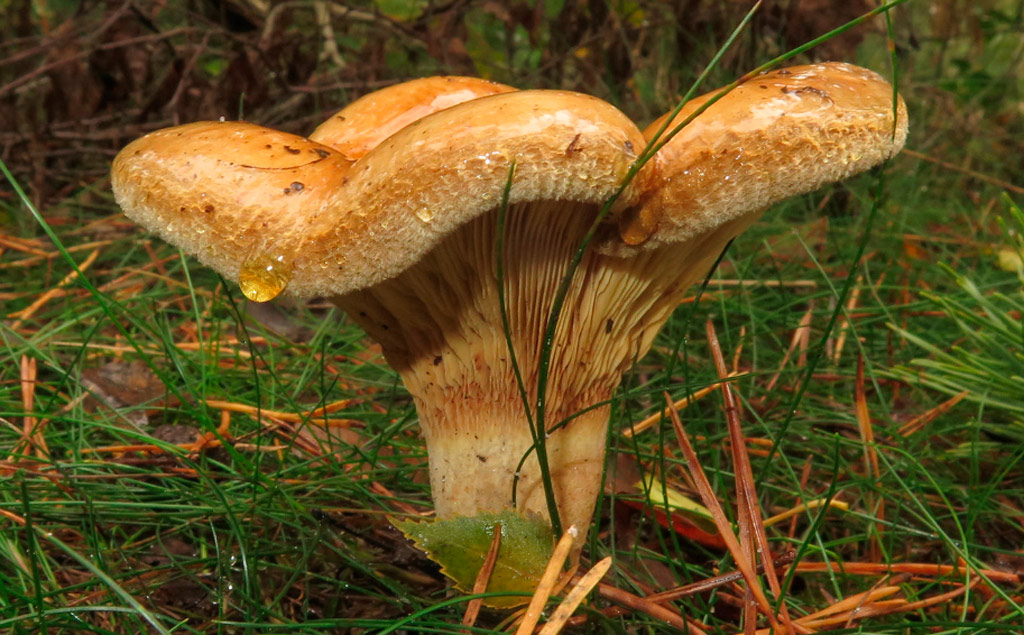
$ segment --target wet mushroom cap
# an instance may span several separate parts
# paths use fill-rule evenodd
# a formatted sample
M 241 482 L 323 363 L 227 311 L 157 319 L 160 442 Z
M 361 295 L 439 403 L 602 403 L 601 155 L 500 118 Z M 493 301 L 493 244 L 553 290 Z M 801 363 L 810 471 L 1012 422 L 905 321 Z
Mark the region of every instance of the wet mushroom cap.
M 351 162 L 335 149 L 298 136 L 240 122 L 202 122 L 157 131 L 130 143 L 113 162 L 112 183 L 117 201 L 128 216 L 191 253 L 229 279 L 238 280 L 247 262 L 276 263 L 287 273 L 287 291 L 297 297 L 340 295 L 391 278 L 412 265 L 457 227 L 496 207 L 514 159 L 518 163 L 510 200 L 570 200 L 598 204 L 615 192 L 644 141 L 637 127 L 617 109 L 595 97 L 563 91 L 517 91 L 480 98 L 428 115 L 388 137 L 359 160 Z
M 688 124 L 659 151 L 654 160 L 645 167 L 651 183 L 644 205 L 620 221 L 619 237 L 626 244 L 651 249 L 705 232 L 727 221 L 760 211 L 785 198 L 804 193 L 863 171 L 894 155 L 904 144 L 909 127 L 903 98 L 894 99 L 893 86 L 870 70 L 843 63 L 824 63 L 778 70 L 755 76 L 731 91 Z M 719 93 L 715 91 L 690 101 L 669 124 L 667 114 L 649 125 L 643 133 L 649 141 L 663 126 L 670 130 Z
M 451 76 L 440 76 L 407 81 L 365 95 L 334 114 L 310 135 L 309 139 L 336 149 L 351 160 L 360 158 L 387 138 L 414 122 L 436 112 L 485 96 L 515 91 L 512 87 L 478 78 Z

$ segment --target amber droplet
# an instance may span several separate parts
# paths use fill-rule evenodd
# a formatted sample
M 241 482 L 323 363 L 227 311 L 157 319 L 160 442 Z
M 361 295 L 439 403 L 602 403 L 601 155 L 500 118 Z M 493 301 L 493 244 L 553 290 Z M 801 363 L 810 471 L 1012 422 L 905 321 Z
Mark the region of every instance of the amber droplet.
M 647 208 L 636 209 L 632 208 L 625 211 L 619 220 L 618 225 L 620 238 L 626 245 L 637 246 L 647 241 L 657 228 L 657 216 Z
M 254 251 L 244 260 L 239 273 L 239 286 L 242 292 L 251 302 L 267 302 L 279 295 L 287 286 L 291 278 L 292 271 L 290 265 L 286 263 L 283 255 L 271 255 Z

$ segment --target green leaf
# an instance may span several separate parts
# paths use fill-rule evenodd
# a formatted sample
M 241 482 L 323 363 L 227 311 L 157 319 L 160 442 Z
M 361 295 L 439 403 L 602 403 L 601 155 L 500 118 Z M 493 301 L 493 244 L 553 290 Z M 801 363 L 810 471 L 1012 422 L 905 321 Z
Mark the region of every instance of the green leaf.
M 380 13 L 390 18 L 400 21 L 410 21 L 416 19 L 421 15 L 429 3 L 424 0 L 376 0 L 375 4 Z
M 459 517 L 454 519 L 425 521 L 391 519 L 393 525 L 441 567 L 442 572 L 454 581 L 456 588 L 464 592 L 470 592 L 483 564 L 493 538 L 495 526 L 500 524 L 501 534 L 499 554 L 487 588 L 487 592 L 513 593 L 517 595 L 488 597 L 483 601 L 486 605 L 496 608 L 509 608 L 527 603 L 538 583 L 553 550 L 553 536 L 547 522 L 538 517 L 526 518 L 509 509 L 498 514 L 487 513 L 472 517 Z

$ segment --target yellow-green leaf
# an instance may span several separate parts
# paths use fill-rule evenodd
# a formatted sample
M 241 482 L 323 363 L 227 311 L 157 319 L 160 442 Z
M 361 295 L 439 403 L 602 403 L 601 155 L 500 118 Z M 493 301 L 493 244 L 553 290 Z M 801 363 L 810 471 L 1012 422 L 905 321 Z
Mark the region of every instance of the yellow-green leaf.
M 553 549 L 553 537 L 549 525 L 541 518 L 525 518 L 510 510 L 498 514 L 488 513 L 473 517 L 461 517 L 445 520 L 399 520 L 392 518 L 392 523 L 432 560 L 440 565 L 442 572 L 454 581 L 456 587 L 463 592 L 470 591 L 483 564 L 493 538 L 495 526 L 501 524 L 500 550 L 487 588 L 487 592 L 509 592 L 508 596 L 486 598 L 483 603 L 496 608 L 509 608 L 527 603 L 538 583 Z
M 664 491 L 667 496 L 667 506 L 675 512 L 684 516 L 704 531 L 711 533 L 717 533 L 717 529 L 710 511 L 704 506 L 671 487 L 665 486 Z M 660 480 L 651 476 L 651 485 L 648 496 L 651 504 L 660 507 L 666 506 L 666 499 L 663 495 L 663 486 Z M 644 490 L 644 482 L 640 481 L 636 484 L 639 489 Z
M 1024 268 L 1020 254 L 1015 250 L 1008 248 L 1002 248 L 997 253 L 999 267 L 1005 271 L 1015 272 Z

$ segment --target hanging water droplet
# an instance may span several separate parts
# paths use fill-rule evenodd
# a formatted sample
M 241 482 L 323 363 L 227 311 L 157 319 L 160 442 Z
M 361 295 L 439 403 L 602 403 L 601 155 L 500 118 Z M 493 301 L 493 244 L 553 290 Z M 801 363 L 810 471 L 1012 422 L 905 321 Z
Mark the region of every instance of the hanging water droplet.
M 428 223 L 432 221 L 434 216 L 433 211 L 426 207 L 422 207 L 416 212 L 416 216 L 421 220 Z
M 282 292 L 290 281 L 292 272 L 291 266 L 286 263 L 283 255 L 274 256 L 254 250 L 244 261 L 239 272 L 239 286 L 244 295 L 251 301 L 258 302 L 266 302 L 271 300 Z

